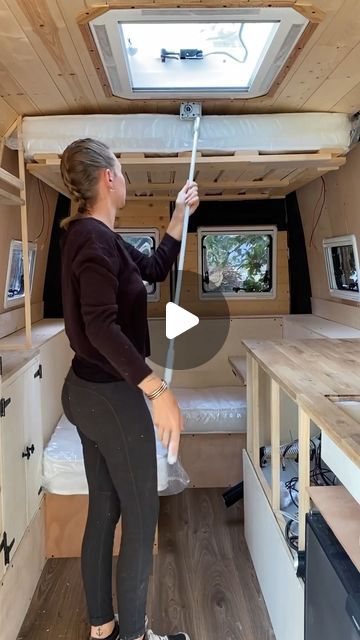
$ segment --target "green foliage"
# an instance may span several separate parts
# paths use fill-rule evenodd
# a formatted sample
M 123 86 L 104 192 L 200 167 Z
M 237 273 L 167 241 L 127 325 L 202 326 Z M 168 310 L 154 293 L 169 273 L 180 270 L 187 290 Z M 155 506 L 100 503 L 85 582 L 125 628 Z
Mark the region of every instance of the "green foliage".
M 210 280 L 210 290 L 255 292 L 270 291 L 270 286 L 271 254 L 270 255 L 271 236 L 266 234 L 222 234 L 210 234 L 205 237 L 203 242 L 206 249 L 206 257 Z

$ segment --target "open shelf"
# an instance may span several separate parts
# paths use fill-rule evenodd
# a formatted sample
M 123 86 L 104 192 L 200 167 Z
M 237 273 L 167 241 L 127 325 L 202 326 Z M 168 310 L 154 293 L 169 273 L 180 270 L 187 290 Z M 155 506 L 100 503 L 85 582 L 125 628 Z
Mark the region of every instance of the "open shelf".
M 356 567 L 360 572 L 360 505 L 343 486 L 325 486 L 321 487 L 309 487 L 308 491 L 311 499 L 319 510 L 326 521 Z

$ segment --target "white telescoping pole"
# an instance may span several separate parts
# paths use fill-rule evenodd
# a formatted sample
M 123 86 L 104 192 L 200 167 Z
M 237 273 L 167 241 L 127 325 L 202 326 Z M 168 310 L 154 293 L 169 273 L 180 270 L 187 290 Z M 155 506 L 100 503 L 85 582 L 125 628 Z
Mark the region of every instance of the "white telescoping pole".
M 189 206 L 186 204 L 184 215 L 184 219 L 182 233 L 180 253 L 179 257 L 177 278 L 174 299 L 175 304 L 179 305 L 185 256 L 189 216 Z M 192 154 L 188 180 L 191 182 L 194 180 L 196 156 L 200 124 L 200 116 L 196 116 L 194 121 Z M 164 380 L 170 385 L 172 378 L 175 353 L 175 338 L 171 338 L 169 344 L 164 375 Z

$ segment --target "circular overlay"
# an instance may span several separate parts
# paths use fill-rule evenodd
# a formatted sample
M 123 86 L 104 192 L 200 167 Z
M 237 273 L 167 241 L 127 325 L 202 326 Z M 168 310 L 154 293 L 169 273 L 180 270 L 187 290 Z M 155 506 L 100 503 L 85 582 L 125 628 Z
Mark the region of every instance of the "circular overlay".
M 174 338 L 175 353 L 173 370 L 185 370 L 194 368 L 204 364 L 212 359 L 222 348 L 228 335 L 230 324 L 230 316 L 227 302 L 223 294 L 216 292 L 216 298 L 213 293 L 203 294 L 203 286 L 208 287 L 202 280 L 202 276 L 197 273 L 183 270 L 181 293 L 179 307 L 199 317 L 199 323 L 195 326 L 178 336 Z M 149 359 L 162 367 L 166 366 L 167 353 L 170 341 L 166 336 L 166 324 L 165 320 L 151 322 L 151 355 Z M 173 322 L 176 330 L 176 316 Z M 200 295 L 206 296 L 200 299 Z

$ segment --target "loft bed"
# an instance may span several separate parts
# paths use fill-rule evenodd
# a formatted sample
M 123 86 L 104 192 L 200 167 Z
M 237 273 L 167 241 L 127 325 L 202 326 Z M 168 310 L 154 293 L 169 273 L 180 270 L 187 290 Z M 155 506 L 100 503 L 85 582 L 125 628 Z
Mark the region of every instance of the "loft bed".
M 244 116 L 203 116 L 201 120 L 195 178 L 199 185 L 201 200 L 235 200 L 281 198 L 331 170 L 336 170 L 345 163 L 345 156 L 351 146 L 354 124 L 347 114 L 327 113 L 294 113 L 290 114 L 264 114 Z M 60 176 L 60 157 L 65 147 L 76 138 L 91 137 L 100 139 L 109 145 L 121 161 L 127 185 L 127 199 L 172 200 L 186 180 L 192 145 L 192 123 L 171 115 L 145 114 L 107 115 L 98 114 L 81 116 L 37 116 L 24 118 L 22 124 L 23 145 L 28 171 L 61 193 L 68 195 Z M 17 138 L 10 137 L 7 142 L 10 147 L 17 148 Z

